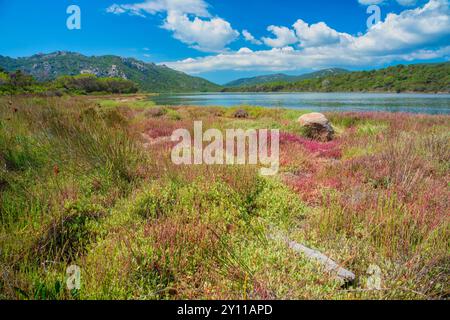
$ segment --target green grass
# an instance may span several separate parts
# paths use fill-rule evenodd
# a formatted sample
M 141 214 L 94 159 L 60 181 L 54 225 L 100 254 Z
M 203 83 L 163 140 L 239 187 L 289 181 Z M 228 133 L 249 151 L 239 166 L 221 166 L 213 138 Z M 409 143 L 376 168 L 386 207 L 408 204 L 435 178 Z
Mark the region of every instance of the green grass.
M 154 102 L 145 100 L 133 100 L 130 96 L 131 101 L 127 101 L 127 100 L 126 96 L 123 96 L 126 102 L 123 102 L 119 99 L 107 99 L 109 98 L 103 99 L 98 101 L 98 103 L 101 107 L 108 108 L 115 108 L 123 106 L 126 106 L 127 108 L 138 109 L 150 108 L 155 106 Z
M 245 107 L 250 119 L 234 119 L 233 114 L 238 108 L 167 108 L 148 105 L 144 102 L 123 101 L 100 98 L 16 98 L 11 106 L 6 99 L 0 99 L 0 246 L 0 298 L 9 299 L 384 299 L 438 299 L 448 297 L 449 254 L 448 185 L 448 116 L 394 116 L 387 114 L 328 114 L 338 133 L 334 146 L 342 151 L 342 157 L 330 159 L 312 152 L 294 140 L 281 142 L 282 174 L 273 178 L 261 178 L 256 167 L 198 166 L 174 166 L 170 160 L 170 144 L 156 145 L 146 149 L 141 133 L 156 130 L 165 135 L 174 128 L 192 125 L 193 120 L 203 120 L 205 128 L 278 128 L 293 135 L 301 135 L 302 131 L 296 122 L 301 112 Z M 323 252 L 357 274 L 356 282 L 346 288 L 317 264 L 292 251 L 285 244 L 270 239 L 273 232 L 281 232 L 291 239 Z M 81 269 L 82 285 L 80 290 L 66 290 L 66 267 L 77 264 Z M 367 290 L 368 269 L 372 264 L 381 267 L 383 291 Z

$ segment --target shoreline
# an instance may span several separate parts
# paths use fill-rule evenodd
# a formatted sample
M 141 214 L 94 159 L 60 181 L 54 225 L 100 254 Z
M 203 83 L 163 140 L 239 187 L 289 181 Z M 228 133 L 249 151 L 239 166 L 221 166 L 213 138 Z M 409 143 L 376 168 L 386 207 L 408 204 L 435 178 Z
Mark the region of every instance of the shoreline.
M 270 109 L 304 110 L 320 112 L 378 112 L 424 114 L 435 114 L 450 115 L 450 95 L 446 94 L 437 95 L 433 94 L 412 94 L 406 93 L 402 94 L 382 93 L 288 93 L 285 92 L 269 93 L 235 93 L 197 93 L 185 94 L 189 97 L 183 97 L 183 94 L 170 94 L 151 97 L 148 99 L 157 105 L 177 106 L 222 107 L 227 108 L 260 107 Z
M 450 91 L 448 92 L 428 92 L 406 91 L 401 92 L 385 91 L 247 91 L 223 91 L 221 92 L 210 92 L 213 93 L 219 93 L 226 94 L 230 93 L 247 94 L 306 94 L 310 93 L 313 94 L 317 93 L 324 94 L 391 94 L 395 95 L 408 94 L 415 94 L 419 95 L 423 94 L 430 95 L 450 95 Z

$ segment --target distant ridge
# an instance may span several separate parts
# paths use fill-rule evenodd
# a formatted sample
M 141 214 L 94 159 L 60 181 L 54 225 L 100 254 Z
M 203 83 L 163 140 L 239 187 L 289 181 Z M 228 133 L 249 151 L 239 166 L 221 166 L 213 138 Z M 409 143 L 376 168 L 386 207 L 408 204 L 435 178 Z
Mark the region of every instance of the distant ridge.
M 202 78 L 190 76 L 184 73 L 171 69 L 164 65 L 157 65 L 153 63 L 146 63 L 133 58 L 125 58 L 113 55 L 95 56 L 86 56 L 79 53 L 63 51 L 59 51 L 47 54 L 40 53 L 29 57 L 18 58 L 16 59 L 0 55 L 0 67 L 10 72 L 20 70 L 31 75 L 40 81 L 48 81 L 64 75 L 93 74 L 99 77 L 117 77 L 131 80 L 137 84 L 141 90 L 149 92 L 196 92 L 219 91 L 222 87 Z
M 344 69 L 338 68 L 329 68 L 314 72 L 296 76 L 287 75 L 282 73 L 246 78 L 238 79 L 225 84 L 226 87 L 240 87 L 257 85 L 276 82 L 294 82 L 302 80 L 309 79 L 319 78 L 341 74 L 348 73 L 349 71 Z
M 225 92 L 384 92 L 399 93 L 403 92 L 426 93 L 450 93 L 450 62 L 444 62 L 442 63 L 418 64 L 393 66 L 377 70 L 349 72 L 322 77 L 318 77 L 294 81 L 279 81 L 254 85 L 237 87 L 228 87 L 222 90 Z

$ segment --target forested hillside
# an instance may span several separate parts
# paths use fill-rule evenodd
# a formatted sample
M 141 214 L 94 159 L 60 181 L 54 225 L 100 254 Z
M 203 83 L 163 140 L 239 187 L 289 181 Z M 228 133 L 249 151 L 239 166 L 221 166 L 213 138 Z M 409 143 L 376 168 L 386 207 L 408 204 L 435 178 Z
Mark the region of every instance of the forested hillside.
M 294 82 L 274 82 L 267 84 L 234 88 L 227 88 L 223 91 L 262 92 L 398 92 L 426 92 L 433 93 L 450 92 L 450 62 L 436 64 L 400 65 L 378 70 L 355 72 L 336 75 L 330 77 L 310 79 Z
M 281 73 L 277 74 L 265 75 L 254 77 L 238 79 L 228 83 L 224 86 L 229 87 L 238 87 L 256 85 L 275 82 L 293 82 L 308 79 L 321 78 L 325 77 L 339 74 L 348 73 L 349 71 L 344 69 L 336 68 L 329 68 L 309 73 L 298 75 L 288 75 Z
M 147 63 L 131 58 L 126 58 L 110 55 L 89 57 L 78 53 L 59 51 L 51 54 L 38 54 L 28 57 L 15 59 L 7 57 L 0 56 L 0 66 L 7 71 L 12 72 L 20 70 L 34 77 L 40 81 L 49 81 L 65 75 L 75 76 L 82 74 L 91 74 L 102 78 L 107 77 L 120 78 L 130 80 L 136 83 L 140 90 L 150 92 L 195 92 L 216 91 L 220 90 L 220 86 L 201 78 L 193 77 L 181 72 L 171 69 L 166 66 Z

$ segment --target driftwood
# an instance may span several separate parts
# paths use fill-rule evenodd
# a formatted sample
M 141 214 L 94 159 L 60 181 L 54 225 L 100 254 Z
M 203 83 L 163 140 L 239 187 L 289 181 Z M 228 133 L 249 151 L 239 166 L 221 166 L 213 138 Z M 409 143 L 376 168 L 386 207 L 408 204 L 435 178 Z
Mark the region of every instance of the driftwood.
M 315 261 L 324 267 L 325 271 L 329 272 L 329 273 L 334 275 L 345 283 L 353 283 L 356 277 L 354 273 L 348 270 L 343 268 L 337 263 L 330 258 L 318 251 L 309 248 L 303 245 L 296 242 L 292 241 L 287 237 L 283 235 L 279 234 L 272 235 L 268 237 L 273 240 L 285 242 L 292 250 L 298 253 L 304 254 L 309 260 Z

